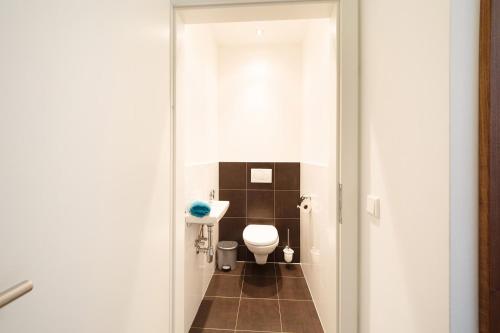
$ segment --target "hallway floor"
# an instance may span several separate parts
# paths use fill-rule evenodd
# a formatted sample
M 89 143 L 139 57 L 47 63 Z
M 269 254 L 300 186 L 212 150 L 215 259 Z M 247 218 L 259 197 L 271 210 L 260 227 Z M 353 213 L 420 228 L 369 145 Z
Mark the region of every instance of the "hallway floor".
M 223 333 L 244 331 L 249 332 L 276 332 L 299 333 L 324 333 L 321 325 L 300 265 L 296 264 L 279 264 L 269 263 L 263 266 L 252 263 L 238 262 L 235 270 L 226 273 L 216 270 L 189 333 Z

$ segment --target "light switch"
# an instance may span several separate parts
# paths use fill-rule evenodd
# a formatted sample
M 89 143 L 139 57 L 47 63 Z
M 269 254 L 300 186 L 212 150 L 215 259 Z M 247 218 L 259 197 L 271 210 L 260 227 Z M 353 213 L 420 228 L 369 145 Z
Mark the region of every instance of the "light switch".
M 251 183 L 272 183 L 272 169 L 260 169 L 252 168 L 251 171 Z
M 380 199 L 377 197 L 370 195 L 367 196 L 367 200 L 366 209 L 367 213 L 377 218 L 381 217 L 380 216 Z

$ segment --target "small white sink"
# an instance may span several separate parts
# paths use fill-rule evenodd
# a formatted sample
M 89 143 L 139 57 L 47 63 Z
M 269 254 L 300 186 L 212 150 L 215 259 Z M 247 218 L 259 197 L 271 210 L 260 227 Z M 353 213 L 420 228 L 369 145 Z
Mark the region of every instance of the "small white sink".
M 211 208 L 210 214 L 202 218 L 196 217 L 187 212 L 185 219 L 186 223 L 193 224 L 204 224 L 210 226 L 215 225 L 224 216 L 227 211 L 229 207 L 230 201 L 209 201 L 208 203 Z

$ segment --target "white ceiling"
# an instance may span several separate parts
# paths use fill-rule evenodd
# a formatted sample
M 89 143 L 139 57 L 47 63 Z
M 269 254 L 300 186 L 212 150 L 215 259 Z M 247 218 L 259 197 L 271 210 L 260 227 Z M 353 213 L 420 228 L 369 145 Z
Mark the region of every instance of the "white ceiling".
M 279 43 L 285 44 L 296 43 L 301 43 L 308 28 L 310 20 L 285 20 L 281 21 L 240 22 L 226 23 L 216 23 L 210 24 L 213 34 L 215 40 L 218 45 L 231 45 L 254 44 Z M 256 34 L 259 29 L 263 32 L 261 35 Z

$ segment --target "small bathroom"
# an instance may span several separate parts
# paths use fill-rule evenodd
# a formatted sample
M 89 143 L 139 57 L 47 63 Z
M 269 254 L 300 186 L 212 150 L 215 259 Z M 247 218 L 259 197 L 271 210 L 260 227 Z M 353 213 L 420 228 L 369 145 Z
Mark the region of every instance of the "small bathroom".
M 285 3 L 178 8 L 175 13 L 175 73 L 174 77 L 175 115 L 175 268 L 175 332 L 227 332 L 252 331 L 309 333 L 337 331 L 338 222 L 337 217 L 338 149 L 338 10 L 334 0 Z

